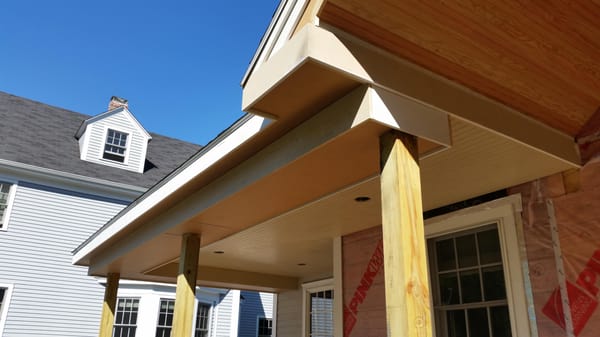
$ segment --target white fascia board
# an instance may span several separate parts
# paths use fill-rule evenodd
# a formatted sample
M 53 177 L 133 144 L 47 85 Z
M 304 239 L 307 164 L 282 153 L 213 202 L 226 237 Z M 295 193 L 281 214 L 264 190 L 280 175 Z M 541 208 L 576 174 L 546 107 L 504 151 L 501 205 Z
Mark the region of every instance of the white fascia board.
M 289 40 L 303 13 L 308 3 L 308 0 L 282 0 L 279 5 L 267 30 L 264 35 L 245 73 L 241 82 L 241 86 L 244 87 L 254 71 L 257 68 L 274 53 Z
M 257 134 L 270 124 L 270 120 L 259 116 L 250 116 L 242 124 L 225 137 L 221 139 L 217 138 L 213 144 L 209 144 L 205 147 L 206 151 L 200 151 L 199 157 L 190 160 L 190 164 L 181 171 L 176 170 L 167 178 L 165 183 L 151 190 L 136 203 L 127 208 L 106 226 L 100 229 L 91 239 L 75 250 L 72 262 L 76 264 L 85 264 L 91 253 L 103 243 L 111 238 L 158 204 L 165 198 L 171 195 L 188 182 Z
M 105 180 L 92 177 L 74 174 L 47 168 L 40 167 L 23 163 L 0 159 L 0 171 L 13 177 L 20 180 L 29 179 L 34 182 L 49 183 L 57 187 L 71 186 L 82 190 L 88 193 L 91 191 L 97 191 L 100 195 L 114 198 L 118 197 L 128 200 L 134 200 L 148 189 L 142 187 Z

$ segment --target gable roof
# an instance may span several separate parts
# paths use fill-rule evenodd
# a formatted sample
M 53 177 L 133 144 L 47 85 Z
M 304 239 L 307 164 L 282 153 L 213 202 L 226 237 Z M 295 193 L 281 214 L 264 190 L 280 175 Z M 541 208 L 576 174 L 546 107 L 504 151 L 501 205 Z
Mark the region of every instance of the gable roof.
M 202 146 L 160 135 L 151 133 L 152 141 L 149 142 L 146 159 L 146 168 L 143 174 L 93 163 L 80 160 L 79 144 L 74 135 L 84 121 L 89 120 L 91 116 L 48 105 L 2 92 L 0 92 L 0 119 L 2 126 L 0 133 L 0 159 L 16 162 L 83 176 L 96 178 L 114 182 L 148 188 L 159 181 L 199 150 Z
M 141 124 L 129 110 L 125 107 L 117 107 L 119 108 L 112 109 L 92 117 L 83 121 L 76 133 L 74 138 L 78 139 L 82 136 L 86 129 L 88 125 L 105 118 L 111 115 L 121 112 L 125 112 L 130 119 L 143 135 L 149 139 L 152 139 L 152 136 L 150 134 Z

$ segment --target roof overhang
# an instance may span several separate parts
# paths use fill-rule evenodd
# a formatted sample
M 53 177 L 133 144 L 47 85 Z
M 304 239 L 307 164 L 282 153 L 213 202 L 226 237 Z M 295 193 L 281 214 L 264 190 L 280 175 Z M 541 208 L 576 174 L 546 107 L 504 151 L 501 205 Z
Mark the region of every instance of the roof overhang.
M 198 283 L 203 285 L 270 290 L 295 288 L 299 280 L 312 280 L 331 276 L 332 238 L 381 224 L 379 185 L 379 136 L 393 128 L 418 136 L 424 211 L 579 166 L 579 157 L 572 137 L 548 127 L 508 107 L 455 84 L 359 40 L 309 25 L 251 73 L 243 93 L 243 108 L 257 115 L 246 117 L 137 202 L 129 207 L 75 253 L 74 262 L 88 266 L 92 275 L 120 272 L 123 278 L 173 282 L 182 234 L 192 232 L 202 235 Z M 358 196 L 369 196 L 372 202 L 358 205 L 353 199 Z

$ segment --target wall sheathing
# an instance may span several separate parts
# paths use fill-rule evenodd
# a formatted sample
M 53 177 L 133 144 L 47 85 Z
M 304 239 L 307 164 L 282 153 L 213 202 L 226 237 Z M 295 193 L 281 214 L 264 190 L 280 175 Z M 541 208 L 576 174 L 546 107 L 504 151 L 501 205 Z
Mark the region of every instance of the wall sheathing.
M 523 201 L 522 221 L 525 247 L 522 263 L 527 263 L 534 311 L 530 316 L 533 336 L 549 337 L 568 336 L 588 337 L 597 336 L 600 329 L 600 311 L 597 307 L 600 293 L 600 157 L 589 162 L 580 170 L 561 173 L 509 188 L 508 194 L 520 193 Z M 343 237 L 344 337 L 373 337 L 386 335 L 385 295 L 381 249 L 381 227 L 375 227 Z M 572 309 L 565 313 L 563 307 Z
M 600 310 L 597 310 L 598 282 L 600 275 L 600 157 L 589 162 L 580 171 L 572 171 L 547 177 L 509 189 L 509 193 L 521 193 L 523 200 L 523 226 L 535 308 L 537 328 L 540 336 L 579 336 L 586 337 L 597 336 L 600 329 Z M 568 306 L 570 311 L 562 310 Z

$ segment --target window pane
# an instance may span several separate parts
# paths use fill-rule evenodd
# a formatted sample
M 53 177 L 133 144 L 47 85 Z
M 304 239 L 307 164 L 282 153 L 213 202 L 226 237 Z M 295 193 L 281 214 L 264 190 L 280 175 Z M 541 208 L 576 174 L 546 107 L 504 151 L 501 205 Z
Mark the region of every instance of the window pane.
M 443 271 L 456 269 L 455 257 L 454 248 L 454 244 L 453 239 L 446 239 L 448 240 L 436 241 L 436 251 L 437 263 L 438 271 Z
M 501 254 L 498 233 L 496 229 L 492 229 L 477 234 L 479 244 L 480 258 L 481 264 L 497 263 L 501 261 Z
M 464 310 L 451 310 L 446 312 L 446 322 L 448 337 L 467 337 L 465 318 Z
M 491 307 L 490 309 L 491 321 L 493 337 L 511 337 L 511 329 L 508 310 L 508 306 L 498 306 L 496 307 Z
M 468 315 L 468 320 L 469 332 L 470 336 L 475 337 L 489 337 L 489 328 L 487 312 L 487 308 L 478 308 L 474 309 L 467 309 Z
M 458 278 L 456 272 L 450 272 L 450 273 L 439 274 L 440 301 L 442 305 L 456 304 L 460 303 L 459 293 Z
M 309 306 L 310 304 L 310 336 L 314 337 L 333 336 L 333 290 L 327 290 L 325 291 L 311 293 L 310 301 Z
M 505 283 L 504 279 L 504 275 L 502 266 L 487 267 L 482 269 L 483 277 L 484 296 L 486 301 L 506 299 Z
M 460 272 L 460 279 L 462 299 L 462 303 L 478 302 L 482 300 L 481 291 L 480 278 L 478 269 L 474 269 Z
M 458 263 L 460 268 L 476 266 L 478 264 L 477 255 L 477 249 L 476 244 L 475 235 L 471 234 L 471 235 L 462 236 L 456 238 L 456 246 L 458 258 Z
M 114 333 L 113 337 L 131 337 L 135 336 L 139 303 L 139 299 L 125 298 L 119 298 L 117 304 L 117 309 L 115 315 Z

